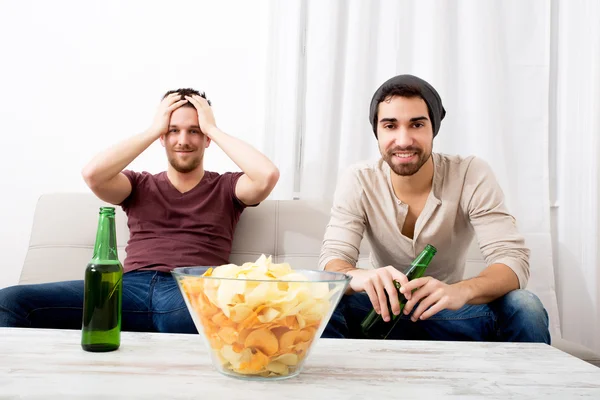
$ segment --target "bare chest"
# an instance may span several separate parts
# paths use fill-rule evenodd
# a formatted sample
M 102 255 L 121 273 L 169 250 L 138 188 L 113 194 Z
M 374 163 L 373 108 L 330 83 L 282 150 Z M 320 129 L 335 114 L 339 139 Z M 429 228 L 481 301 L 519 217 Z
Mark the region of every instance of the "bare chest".
M 402 201 L 408 209 L 403 225 L 401 229 L 402 234 L 407 237 L 412 239 L 414 235 L 416 223 L 424 208 L 427 200 L 427 194 L 422 196 L 407 198 Z

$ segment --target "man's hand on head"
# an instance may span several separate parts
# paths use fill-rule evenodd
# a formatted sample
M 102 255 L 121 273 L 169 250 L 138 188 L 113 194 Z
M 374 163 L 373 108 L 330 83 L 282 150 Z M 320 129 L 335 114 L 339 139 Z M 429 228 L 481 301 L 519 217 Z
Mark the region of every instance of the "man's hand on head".
M 162 100 L 158 107 L 152 124 L 150 130 L 157 138 L 168 132 L 169 128 L 170 119 L 173 111 L 189 101 L 185 99 L 179 99 L 182 97 L 177 93 L 171 93 Z
M 201 131 L 210 138 L 212 139 L 211 134 L 216 127 L 214 115 L 212 109 L 207 100 L 202 97 L 197 95 L 191 96 L 185 96 L 186 100 L 193 104 L 197 111 L 198 115 L 198 119 Z

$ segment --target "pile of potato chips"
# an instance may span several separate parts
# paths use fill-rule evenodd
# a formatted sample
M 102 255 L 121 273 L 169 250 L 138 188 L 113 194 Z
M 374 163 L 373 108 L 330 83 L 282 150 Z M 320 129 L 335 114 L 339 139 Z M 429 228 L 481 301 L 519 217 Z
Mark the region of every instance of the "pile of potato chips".
M 186 277 L 180 282 L 192 308 L 201 322 L 204 333 L 217 357 L 225 368 L 240 374 L 266 376 L 283 376 L 293 373 L 308 351 L 323 318 L 330 312 L 330 299 L 336 289 L 329 290 L 329 283 L 310 281 L 302 274 L 293 271 L 288 263 L 276 264 L 263 255 L 254 263 L 245 263 L 241 266 L 230 264 L 210 269 L 201 277 Z

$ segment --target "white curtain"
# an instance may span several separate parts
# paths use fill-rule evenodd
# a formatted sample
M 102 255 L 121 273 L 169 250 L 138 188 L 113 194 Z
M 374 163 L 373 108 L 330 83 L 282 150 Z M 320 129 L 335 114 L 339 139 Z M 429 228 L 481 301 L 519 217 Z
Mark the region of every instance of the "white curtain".
M 340 172 L 353 162 L 380 157 L 368 119 L 368 107 L 372 94 L 383 81 L 399 73 L 412 73 L 430 82 L 439 92 L 448 113 L 434 142 L 434 152 L 481 156 L 491 164 L 504 190 L 509 209 L 513 212 L 532 252 L 529 289 L 538 294 L 550 314 L 552 337 L 561 337 L 561 315 L 566 337 L 600 351 L 600 274 L 598 270 L 598 157 L 600 101 L 600 77 L 598 29 L 600 18 L 597 0 L 553 1 L 540 0 L 370 1 L 297 0 L 287 2 L 272 0 L 269 90 L 267 148 L 282 170 L 281 181 L 272 196 L 276 198 L 331 199 Z M 592 317 L 594 330 L 582 329 Z M 555 275 L 559 278 L 558 302 Z M 585 296 L 578 295 L 579 288 L 585 288 Z M 551 209 L 555 218 L 551 225 Z
M 599 251 L 600 217 L 599 211 L 600 203 L 600 24 L 600 2 L 596 0 L 557 1 L 553 5 L 553 26 L 554 36 L 551 108 L 551 156 L 556 162 L 552 164 L 553 202 L 553 227 L 555 251 L 555 265 L 558 299 L 564 337 L 600 352 L 600 255 Z

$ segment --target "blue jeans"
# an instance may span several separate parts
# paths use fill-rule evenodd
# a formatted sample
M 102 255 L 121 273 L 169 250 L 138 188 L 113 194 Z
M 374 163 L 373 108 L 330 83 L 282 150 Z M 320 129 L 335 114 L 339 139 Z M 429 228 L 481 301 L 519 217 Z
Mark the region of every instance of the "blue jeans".
M 133 271 L 123 275 L 122 318 L 122 330 L 129 331 L 180 333 L 198 333 L 176 282 L 170 273 L 151 271 Z M 68 329 L 81 329 L 84 286 L 82 280 L 70 281 L 41 284 L 13 286 L 0 290 L 0 327 L 22 327 Z
M 526 290 L 515 290 L 488 304 L 476 305 L 466 305 L 457 311 L 443 310 L 426 320 L 410 321 L 410 315 L 401 314 L 400 319 L 388 337 L 390 339 L 413 340 L 479 341 L 514 342 L 541 342 L 550 344 L 549 322 L 547 313 L 540 300 L 532 293 Z M 321 337 L 330 338 L 364 338 L 359 325 L 373 307 L 366 293 L 356 293 L 343 296 Z

